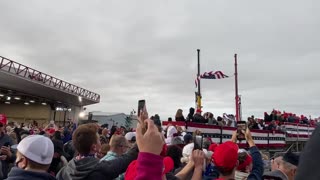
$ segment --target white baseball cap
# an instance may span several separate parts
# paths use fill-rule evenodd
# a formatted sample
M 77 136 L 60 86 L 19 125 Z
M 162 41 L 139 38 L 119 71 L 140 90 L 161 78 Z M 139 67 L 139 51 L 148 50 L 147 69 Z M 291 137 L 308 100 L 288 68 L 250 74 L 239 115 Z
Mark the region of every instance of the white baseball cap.
M 134 132 L 128 132 L 125 136 L 125 137 L 128 141 L 132 141 L 134 136 L 135 137 L 136 137 L 136 133 Z
M 54 146 L 51 140 L 48 138 L 41 135 L 30 135 L 22 140 L 18 145 L 17 148 L 19 152 L 27 158 L 35 162 L 40 164 L 47 165 L 51 164 L 54 153 Z

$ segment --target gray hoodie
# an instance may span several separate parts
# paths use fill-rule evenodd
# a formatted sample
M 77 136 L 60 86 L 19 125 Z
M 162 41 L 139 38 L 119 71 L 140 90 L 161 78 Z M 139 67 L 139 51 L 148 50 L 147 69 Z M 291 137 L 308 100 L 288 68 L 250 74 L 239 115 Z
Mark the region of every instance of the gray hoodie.
M 121 156 L 114 160 L 109 161 L 105 161 L 99 162 L 99 159 L 91 157 L 84 158 L 80 160 L 73 159 L 69 162 L 67 166 L 62 168 L 56 176 L 57 180 L 94 180 L 105 179 L 103 180 L 113 179 L 117 177 L 121 174 L 125 172 L 130 163 L 137 158 L 138 154 L 138 149 L 135 145 L 127 154 Z

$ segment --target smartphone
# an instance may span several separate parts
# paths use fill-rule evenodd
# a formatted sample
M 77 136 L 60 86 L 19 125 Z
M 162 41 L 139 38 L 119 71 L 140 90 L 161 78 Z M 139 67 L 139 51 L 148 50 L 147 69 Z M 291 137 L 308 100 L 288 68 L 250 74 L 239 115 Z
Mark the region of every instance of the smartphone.
M 203 148 L 202 147 L 203 141 L 203 137 L 198 135 L 197 134 L 194 138 L 194 150 L 202 150 Z
M 146 101 L 144 100 L 139 100 L 138 103 L 138 117 L 140 117 L 142 111 L 143 112 L 147 112 L 146 107 Z M 147 130 L 147 125 L 148 124 L 144 123 L 143 128 L 143 135 Z M 143 119 L 148 117 L 141 117 L 142 119 L 140 120 L 144 121 L 146 119 Z
M 246 132 L 247 126 L 246 122 L 244 121 L 240 121 L 238 122 L 237 123 L 237 138 L 239 141 L 244 140 L 245 140 L 245 133 L 244 135 L 243 131 Z
M 138 103 L 138 117 L 140 117 L 141 110 L 142 111 L 146 110 L 146 101 L 144 100 L 139 100 Z
M 8 143 L 7 141 L 3 146 L 9 147 L 10 145 L 9 141 Z

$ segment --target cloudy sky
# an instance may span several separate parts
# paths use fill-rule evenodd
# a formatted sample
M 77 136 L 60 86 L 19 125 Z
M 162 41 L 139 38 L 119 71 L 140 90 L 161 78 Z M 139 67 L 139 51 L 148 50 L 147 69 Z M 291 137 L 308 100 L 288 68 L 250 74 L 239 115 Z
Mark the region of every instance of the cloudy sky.
M 262 117 L 264 111 L 270 111 L 274 108 L 307 115 L 319 116 L 320 98 L 319 88 L 320 44 L 320 1 L 312 0 L 255 1 L 244 0 L 240 1 L 190 0 L 164 0 L 160 1 L 140 0 L 135 1 L 129 0 L 53 1 L 39 0 L 17 1 L 0 1 L 0 55 L 9 58 L 98 93 L 101 95 L 101 103 L 88 107 L 89 111 L 97 110 L 109 112 L 129 112 L 137 107 L 137 100 L 143 98 L 147 100 L 148 111 L 152 114 L 159 113 L 162 119 L 173 116 L 178 108 L 183 109 L 186 116 L 189 107 L 194 106 L 195 77 L 197 69 L 196 49 L 201 48 L 201 71 L 221 70 L 231 78 L 222 80 L 202 80 L 202 90 L 204 111 L 211 111 L 217 116 L 225 112 L 234 114 L 234 53 L 238 53 L 239 69 L 239 93 L 242 97 L 243 116 L 253 115 Z

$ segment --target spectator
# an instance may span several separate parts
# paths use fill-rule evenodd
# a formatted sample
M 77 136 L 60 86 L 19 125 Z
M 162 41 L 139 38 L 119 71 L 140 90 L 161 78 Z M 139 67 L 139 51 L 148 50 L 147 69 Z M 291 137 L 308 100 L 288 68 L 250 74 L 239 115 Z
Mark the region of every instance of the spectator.
M 216 119 L 215 119 L 213 114 L 211 113 L 209 113 L 208 118 L 208 124 L 213 125 L 218 125 L 218 123 Z
M 264 121 L 267 122 L 271 122 L 272 119 L 271 118 L 266 111 L 265 113 L 264 111 Z
M 237 134 L 236 130 L 233 134 L 231 141 L 226 142 L 216 147 L 213 157 L 213 160 L 216 167 L 220 173 L 220 179 L 226 180 L 227 179 L 234 179 L 235 177 L 235 171 L 237 167 L 238 161 L 238 146 L 234 143 L 237 142 Z M 249 129 L 248 128 L 246 132 L 245 133 L 244 131 L 246 140 L 249 145 L 249 151 L 252 157 L 253 161 L 253 168 L 247 179 L 249 180 L 254 179 L 261 179 L 263 172 L 263 163 L 261 155 L 253 140 Z
M 265 173 L 264 178 L 279 178 L 283 180 L 294 180 L 296 175 L 298 163 L 299 163 L 299 156 L 291 152 L 288 152 L 283 156 L 282 161 L 279 162 L 279 166 L 278 169 L 267 173 Z
M 194 148 L 194 143 L 190 143 L 186 145 L 185 145 L 182 151 L 182 155 L 181 162 L 184 164 L 188 163 L 190 161 L 190 157 Z
M 102 131 L 102 136 L 103 136 L 107 139 L 109 139 L 110 135 L 109 134 L 109 130 L 106 128 L 105 127 Z
M 271 131 L 275 131 L 277 128 L 276 121 L 274 120 L 273 119 L 269 125 L 268 125 L 267 129 Z
M 194 120 L 194 115 L 195 109 L 191 107 L 189 110 L 189 113 L 186 119 L 187 122 L 193 122 Z
M 168 122 L 172 122 L 172 118 L 170 116 L 168 119 Z
M 110 149 L 108 153 L 102 158 L 101 158 L 100 162 L 103 161 L 108 161 L 116 159 L 120 156 L 127 152 L 127 151 L 129 147 L 128 143 L 125 137 L 124 137 L 120 135 L 113 135 L 110 141 L 109 146 L 110 144 Z M 118 178 L 115 179 L 120 180 L 124 179 L 124 174 L 120 174 Z
M 27 179 L 38 180 L 54 180 L 56 178 L 47 173 L 54 154 L 54 147 L 52 142 L 49 138 L 39 135 L 31 135 L 22 140 L 17 147 L 18 150 L 17 155 L 16 163 L 16 167 L 13 167 L 11 171 L 8 176 L 8 180 L 23 180 Z
M 236 178 L 234 179 L 239 180 L 247 179 L 248 176 L 252 169 L 252 159 L 251 155 L 247 154 L 249 153 L 245 151 L 247 150 L 239 150 L 238 155 L 239 166 L 237 168 L 235 176 Z
M 158 114 L 155 114 L 154 118 L 152 119 L 154 122 L 154 124 L 159 128 L 157 129 L 161 129 L 161 124 L 162 126 L 161 122 L 160 117 Z
M 171 145 L 176 145 L 182 148 L 184 147 L 184 143 L 180 136 L 176 136 L 172 138 Z
M 129 147 L 132 148 L 136 142 L 136 133 L 134 132 L 128 132 L 125 136 L 126 139 L 129 143 Z
M 205 119 L 204 118 L 201 114 L 202 110 L 201 109 L 197 109 L 195 116 L 194 114 L 194 118 L 193 122 L 200 123 L 205 123 Z
M 61 132 L 59 131 L 55 131 L 52 138 L 54 140 L 61 141 L 62 143 L 62 139 Z
M 61 158 L 65 153 L 63 151 L 63 142 L 60 140 L 53 139 L 52 141 L 54 146 L 54 155 L 51 163 L 48 172 L 53 175 L 56 175 L 63 166 L 62 163 Z
M 215 179 L 220 176 L 219 175 L 219 174 L 212 161 L 212 157 L 213 153 L 212 151 L 209 151 L 205 149 L 201 150 L 204 152 L 205 156 L 205 166 L 206 164 L 204 171 L 202 180 L 203 179 L 208 180 Z
M 181 167 L 181 165 L 182 165 L 180 160 L 182 157 L 182 150 L 179 146 L 175 145 L 170 145 L 167 150 L 166 155 L 167 156 L 171 157 L 174 163 L 174 167 L 173 172 L 177 169 Z
M 104 136 L 102 135 L 101 134 L 99 138 L 101 139 L 99 139 L 102 146 L 104 144 L 109 144 L 109 140 Z
M 252 120 L 253 125 L 252 128 L 252 129 L 257 130 L 259 130 L 260 129 L 258 124 L 257 121 L 259 120 Z
M 207 138 L 203 138 L 202 147 L 204 149 L 208 150 L 211 144 L 211 139 Z
M 108 144 L 104 144 L 101 146 L 101 150 L 100 150 L 98 158 L 100 159 L 104 157 L 105 155 L 106 157 L 106 155 L 110 149 L 110 145 Z
M 258 119 L 258 127 L 260 130 L 264 130 L 265 128 L 265 127 L 264 123 L 262 119 Z
M 278 170 L 281 162 L 283 158 L 283 156 L 279 156 L 271 160 L 271 171 L 273 171 Z
M 73 158 L 74 158 L 76 151 L 73 145 L 72 141 L 68 141 L 70 142 L 65 143 L 63 147 L 63 151 L 67 154 L 66 159 L 67 157 L 67 161 L 69 161 Z
M 109 161 L 115 159 L 116 159 L 120 156 L 124 154 L 127 150 L 129 148 L 128 143 L 124 136 L 118 135 L 113 135 L 111 139 L 109 144 L 110 146 L 110 150 L 105 157 L 104 157 L 99 161 Z
M 320 126 L 317 126 L 313 133 L 311 137 L 308 141 L 301 154 L 297 171 L 296 180 L 319 180 L 320 178 L 319 164 L 320 160 L 319 151 L 320 153 L 320 135 L 319 137 L 320 131 Z
M 138 150 L 135 146 L 128 153 L 114 160 L 108 161 L 103 161 L 99 163 L 99 159 L 95 158 L 95 154 L 100 151 L 100 143 L 97 132 L 90 124 L 85 124 L 78 127 L 73 134 L 73 143 L 76 150 L 79 154 L 69 162 L 67 166 L 61 169 L 57 176 L 57 180 L 70 180 L 74 179 L 81 180 L 88 180 L 109 179 L 113 179 L 117 177 L 121 174 L 125 172 L 130 162 L 137 158 Z
M 167 132 L 166 138 L 167 136 L 166 143 L 169 144 L 170 144 L 172 140 L 174 134 L 178 132 L 175 126 L 173 126 L 170 122 L 168 125 Z
M 217 119 L 218 125 L 220 126 L 224 126 L 223 119 L 222 117 L 218 116 Z
M 182 113 L 184 112 L 180 109 L 178 109 L 176 113 L 175 120 L 178 121 L 185 121 L 185 119 Z
M 13 141 L 4 131 L 4 124 L 0 122 L 0 143 L 1 151 L 0 149 L 1 154 L 0 159 L 1 159 L 2 169 L 3 178 L 7 178 L 8 173 L 9 171 L 9 164 L 14 162 L 16 157 L 12 150 L 9 148 L 13 145 L 14 145 Z
M 192 143 L 193 143 L 193 136 L 190 134 L 186 134 L 184 137 L 184 141 L 185 145 Z

